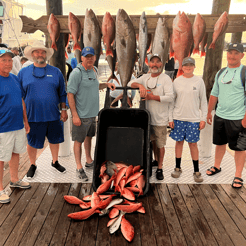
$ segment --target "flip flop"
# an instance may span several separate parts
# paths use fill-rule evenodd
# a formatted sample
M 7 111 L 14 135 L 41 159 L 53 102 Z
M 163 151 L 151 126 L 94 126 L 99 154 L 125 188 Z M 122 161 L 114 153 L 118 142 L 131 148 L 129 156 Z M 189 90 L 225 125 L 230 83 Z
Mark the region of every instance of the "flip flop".
M 213 166 L 210 168 L 206 170 L 211 172 L 211 174 L 209 174 L 205 173 L 209 176 L 211 176 L 216 174 L 220 172 L 221 172 L 221 168 L 219 168 L 219 169 L 214 166 Z M 215 170 L 212 170 L 213 169 Z
M 234 177 L 232 184 L 232 187 L 236 189 L 241 188 L 243 185 L 243 179 L 242 179 L 238 177 Z M 238 184 L 242 186 L 237 187 L 233 185 L 235 184 Z M 235 181 L 236 179 L 240 181 Z

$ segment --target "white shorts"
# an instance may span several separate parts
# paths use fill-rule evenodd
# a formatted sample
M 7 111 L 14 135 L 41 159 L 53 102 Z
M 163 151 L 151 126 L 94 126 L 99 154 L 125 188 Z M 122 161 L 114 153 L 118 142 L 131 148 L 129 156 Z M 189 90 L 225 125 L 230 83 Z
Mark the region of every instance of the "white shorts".
M 7 162 L 11 160 L 12 154 L 13 153 L 20 154 L 25 152 L 26 150 L 27 141 L 25 128 L 24 128 L 20 130 L 3 133 L 0 133 L 0 161 L 2 161 Z

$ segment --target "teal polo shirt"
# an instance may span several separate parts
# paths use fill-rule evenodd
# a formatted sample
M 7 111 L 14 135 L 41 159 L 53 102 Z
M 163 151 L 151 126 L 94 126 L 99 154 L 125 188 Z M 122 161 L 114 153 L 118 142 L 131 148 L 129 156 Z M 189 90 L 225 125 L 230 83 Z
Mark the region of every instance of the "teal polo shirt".
M 71 72 L 68 82 L 67 87 L 67 93 L 71 93 L 74 94 L 75 101 L 76 107 L 77 112 L 80 118 L 88 118 L 95 117 L 98 115 L 99 109 L 99 81 L 98 81 L 96 72 L 92 69 L 91 70 L 87 70 L 80 64 L 78 64 L 76 68 Z
M 245 114 L 244 95 L 244 88 L 242 84 L 241 77 L 241 71 L 243 64 L 236 68 L 226 68 L 221 74 L 218 79 L 218 73 L 216 74 L 215 81 L 211 93 L 212 96 L 218 97 L 218 103 L 216 111 L 216 115 L 224 119 L 233 120 L 238 120 L 243 119 Z M 229 81 L 232 80 L 231 84 L 223 84 Z

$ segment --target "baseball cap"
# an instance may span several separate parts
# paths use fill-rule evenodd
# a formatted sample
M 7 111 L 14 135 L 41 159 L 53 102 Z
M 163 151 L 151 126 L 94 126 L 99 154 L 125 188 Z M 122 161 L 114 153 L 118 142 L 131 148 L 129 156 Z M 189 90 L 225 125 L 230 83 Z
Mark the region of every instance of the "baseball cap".
M 185 58 L 184 58 L 182 62 L 182 66 L 186 65 L 184 64 L 190 64 L 188 63 L 195 65 L 195 59 L 191 57 L 187 57 Z
M 94 50 L 92 47 L 86 47 L 84 48 L 83 49 L 81 55 L 84 57 L 90 54 L 91 55 L 95 55 Z
M 239 52 L 243 53 L 244 52 L 244 48 L 242 44 L 240 43 L 232 43 L 230 44 L 229 45 L 227 51 L 232 50 L 237 50 Z
M 149 60 L 150 60 L 154 57 L 158 57 L 162 63 L 162 59 L 160 55 L 158 54 L 152 54 Z
M 7 53 L 12 56 L 13 59 L 14 55 L 11 51 L 6 48 L 0 48 L 0 57 L 4 56 L 3 55 Z

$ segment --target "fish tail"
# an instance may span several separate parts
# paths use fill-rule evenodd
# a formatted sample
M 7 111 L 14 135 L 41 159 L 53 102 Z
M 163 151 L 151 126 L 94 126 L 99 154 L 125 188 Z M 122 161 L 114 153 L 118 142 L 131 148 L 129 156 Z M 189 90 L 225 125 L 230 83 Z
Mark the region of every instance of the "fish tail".
M 205 57 L 206 53 L 205 51 L 201 51 L 200 57 L 204 57 L 203 56 Z
M 109 82 L 111 80 L 116 80 L 119 85 L 120 85 L 120 84 L 117 78 L 114 73 L 112 74 L 111 75 L 108 79 L 107 82 Z
M 148 59 L 146 55 L 145 59 L 145 63 L 148 67 Z
M 174 57 L 174 51 L 173 51 L 171 52 L 170 53 L 170 58 Z
M 57 51 L 57 47 L 56 43 L 52 43 L 51 48 L 52 48 Z
M 215 49 L 215 43 L 211 43 L 209 47 L 209 49 L 212 49 L 210 48 Z
M 68 55 L 66 51 L 65 52 L 65 58 L 68 59 Z
M 180 69 L 179 69 L 177 74 L 177 78 L 178 77 L 184 74 L 184 72 Z
M 199 54 L 199 50 L 200 49 L 196 48 L 193 50 L 193 54 Z
M 81 52 L 81 48 L 79 44 L 79 43 L 75 43 L 73 50 L 80 50 Z
M 115 57 L 113 55 L 113 51 L 111 49 L 107 49 L 106 52 L 106 57 L 109 56 Z

